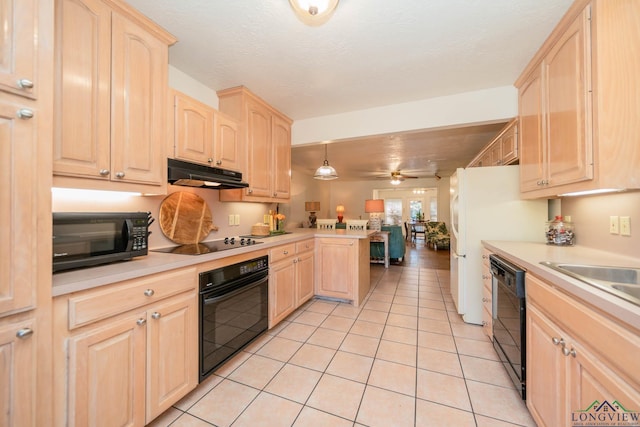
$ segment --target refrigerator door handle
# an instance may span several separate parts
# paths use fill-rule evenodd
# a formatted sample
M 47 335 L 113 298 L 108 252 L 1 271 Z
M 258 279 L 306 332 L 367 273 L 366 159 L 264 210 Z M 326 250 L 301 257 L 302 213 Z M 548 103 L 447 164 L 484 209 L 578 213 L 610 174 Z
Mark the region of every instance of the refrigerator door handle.
M 453 250 L 452 255 L 455 259 L 462 258 L 466 258 L 466 254 L 458 254 L 458 253 L 454 251 Z

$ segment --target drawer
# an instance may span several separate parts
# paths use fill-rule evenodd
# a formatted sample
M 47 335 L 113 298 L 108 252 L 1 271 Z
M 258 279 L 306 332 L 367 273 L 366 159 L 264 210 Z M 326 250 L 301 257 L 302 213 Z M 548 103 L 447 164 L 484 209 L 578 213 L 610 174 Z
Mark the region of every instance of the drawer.
M 197 285 L 197 275 L 194 268 L 189 268 L 147 276 L 142 278 L 105 286 L 94 290 L 89 290 L 77 295 L 73 294 L 68 298 L 69 321 L 69 330 L 131 310 L 182 292 L 195 289 Z
M 493 320 L 491 312 L 484 308 L 483 311 L 482 324 L 483 328 L 483 332 L 493 341 Z
M 492 280 L 491 271 L 489 267 L 483 265 L 482 272 L 482 276 L 483 288 L 487 290 L 491 293 L 492 291 Z
M 490 260 L 489 258 L 492 253 L 492 252 L 485 248 L 483 248 L 482 253 L 482 260 L 483 266 L 485 266 L 490 269 Z
M 313 250 L 315 246 L 314 243 L 314 239 L 310 239 L 299 242 L 296 243 L 296 253 L 300 253 L 305 252 L 311 250 Z
M 485 310 L 487 310 L 490 314 L 492 311 L 492 292 L 490 291 L 485 287 L 484 289 L 483 287 L 482 302 L 483 306 Z
M 295 254 L 296 252 L 296 243 L 290 243 L 292 244 L 282 245 L 274 248 L 269 251 L 269 255 L 270 263 L 273 263 Z

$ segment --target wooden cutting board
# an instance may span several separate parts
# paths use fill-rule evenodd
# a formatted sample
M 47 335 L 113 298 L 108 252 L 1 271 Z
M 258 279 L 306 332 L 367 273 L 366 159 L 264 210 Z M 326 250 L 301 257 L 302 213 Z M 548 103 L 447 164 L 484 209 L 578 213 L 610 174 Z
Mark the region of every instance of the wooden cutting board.
M 206 238 L 210 232 L 218 230 L 218 228 L 212 224 L 212 214 L 205 200 L 199 196 L 195 194 L 184 192 L 175 192 L 166 197 L 162 202 L 160 206 L 159 219 L 159 224 L 162 231 L 165 236 L 174 242 L 180 244 L 197 244 Z

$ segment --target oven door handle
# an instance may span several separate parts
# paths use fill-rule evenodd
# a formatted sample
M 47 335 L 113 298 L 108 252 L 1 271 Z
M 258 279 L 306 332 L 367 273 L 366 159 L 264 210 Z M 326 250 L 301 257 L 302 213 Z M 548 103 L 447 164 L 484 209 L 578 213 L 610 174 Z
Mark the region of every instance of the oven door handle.
M 265 276 L 264 278 L 256 282 L 255 282 L 248 286 L 244 287 L 238 289 L 220 296 L 211 298 L 205 298 L 203 301 L 204 305 L 214 304 L 218 302 L 232 297 L 241 293 L 262 285 L 266 282 L 268 282 L 268 276 Z

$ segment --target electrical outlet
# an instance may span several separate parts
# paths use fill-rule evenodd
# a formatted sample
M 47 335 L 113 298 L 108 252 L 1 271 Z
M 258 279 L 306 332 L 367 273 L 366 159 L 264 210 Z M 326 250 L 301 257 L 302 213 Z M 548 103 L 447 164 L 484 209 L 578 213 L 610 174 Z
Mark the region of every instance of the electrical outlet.
M 240 216 L 239 214 L 235 214 L 234 217 L 234 225 L 238 226 L 239 224 L 240 226 Z
M 624 236 L 631 236 L 630 225 L 630 217 L 628 216 L 621 216 L 620 219 L 620 234 Z
M 610 216 L 610 226 L 609 230 L 610 234 L 619 234 L 619 217 L 617 216 Z
M 232 226 L 233 224 L 234 226 L 234 215 L 230 214 L 228 217 L 228 225 Z

